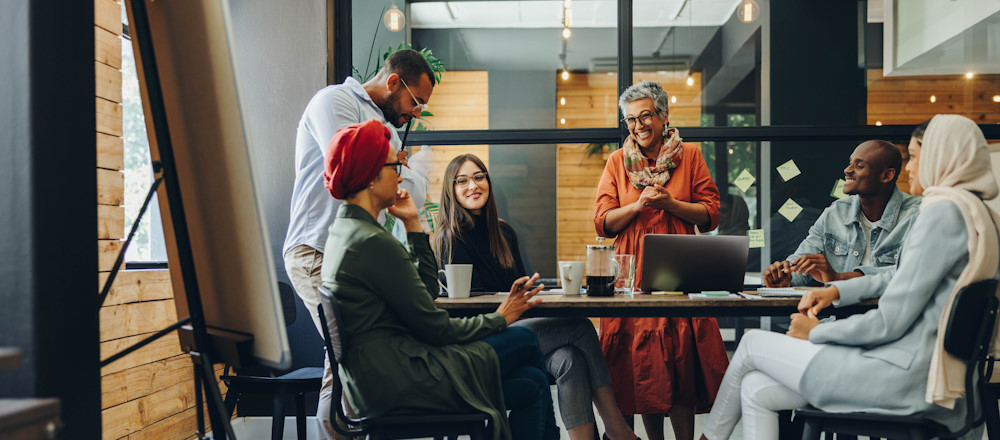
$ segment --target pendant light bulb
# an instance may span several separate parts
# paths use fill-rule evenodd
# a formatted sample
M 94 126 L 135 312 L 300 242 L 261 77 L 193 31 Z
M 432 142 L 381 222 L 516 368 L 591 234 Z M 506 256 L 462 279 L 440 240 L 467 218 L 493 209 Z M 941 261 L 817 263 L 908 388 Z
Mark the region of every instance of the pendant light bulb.
M 564 68 L 561 73 L 561 78 L 564 80 L 568 80 L 570 75 L 568 70 L 565 68 Z
M 737 7 L 737 15 L 740 20 L 745 23 L 749 23 L 755 21 L 759 15 L 759 4 L 754 0 L 743 0 Z
M 568 40 L 570 38 L 571 34 L 571 32 L 570 28 L 566 27 L 564 27 L 562 31 L 562 37 L 564 40 Z
M 397 32 L 403 29 L 405 22 L 405 16 L 403 12 L 397 8 L 397 7 L 394 3 L 390 9 L 386 11 L 383 17 L 383 23 L 388 30 L 392 32 Z
M 694 85 L 694 81 L 693 77 L 689 76 L 688 76 L 686 80 L 686 82 L 687 86 L 691 86 Z

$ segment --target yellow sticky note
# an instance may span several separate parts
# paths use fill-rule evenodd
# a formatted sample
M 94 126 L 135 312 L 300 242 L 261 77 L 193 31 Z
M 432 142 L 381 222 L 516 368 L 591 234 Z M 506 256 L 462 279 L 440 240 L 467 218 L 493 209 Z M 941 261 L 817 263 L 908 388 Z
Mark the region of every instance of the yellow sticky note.
M 777 167 L 778 172 L 785 182 L 797 176 L 801 173 L 796 165 L 793 160 L 790 160 Z
M 738 176 L 733 183 L 740 191 L 745 193 L 753 184 L 757 179 L 745 168 Z
M 748 229 L 747 234 L 749 238 L 749 248 L 761 248 L 765 246 L 764 235 L 764 231 L 761 229 L 754 229 L 749 231 Z
M 684 293 L 685 292 L 677 291 L 652 291 L 651 294 L 656 295 L 683 295 Z
M 831 192 L 831 196 L 835 198 L 840 199 L 847 197 L 843 190 L 845 184 L 845 180 L 841 179 L 836 181 L 834 186 Z
M 790 222 L 794 221 L 794 220 L 799 214 L 803 208 L 790 198 L 779 208 L 778 212 L 783 216 Z

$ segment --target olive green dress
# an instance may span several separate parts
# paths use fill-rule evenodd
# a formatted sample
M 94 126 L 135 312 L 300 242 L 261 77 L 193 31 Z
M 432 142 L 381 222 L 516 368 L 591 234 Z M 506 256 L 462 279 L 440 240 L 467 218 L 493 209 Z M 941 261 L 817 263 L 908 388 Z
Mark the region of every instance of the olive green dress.
M 408 233 L 411 253 L 388 232 L 383 229 L 367 211 L 357 205 L 345 204 L 340 207 L 335 221 L 330 228 L 322 270 L 323 285 L 333 293 L 341 312 L 340 328 L 344 337 L 345 355 L 339 371 L 350 404 L 362 416 L 402 415 L 483 412 L 491 417 L 494 439 L 511 439 L 503 398 L 498 358 L 494 350 L 479 339 L 502 331 L 507 326 L 504 317 L 496 312 L 469 318 L 452 318 L 433 303 L 437 290 L 437 266 L 425 233 Z

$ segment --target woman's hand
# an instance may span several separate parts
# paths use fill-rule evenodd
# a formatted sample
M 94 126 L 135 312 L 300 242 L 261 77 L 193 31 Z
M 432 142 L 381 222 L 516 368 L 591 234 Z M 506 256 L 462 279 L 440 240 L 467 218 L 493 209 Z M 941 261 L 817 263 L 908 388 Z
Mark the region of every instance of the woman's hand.
M 786 334 L 793 337 L 805 340 L 809 340 L 809 335 L 812 329 L 820 323 L 818 319 L 815 315 L 809 314 L 796 313 L 791 315 L 791 324 L 789 330 Z
M 407 191 L 403 189 L 398 189 L 395 201 L 393 205 L 387 209 L 389 213 L 403 222 L 407 232 L 423 232 L 422 228 L 420 224 L 418 211 L 414 201 Z
M 652 188 L 653 194 L 648 197 L 645 206 L 664 211 L 673 212 L 675 205 L 675 200 L 669 192 L 662 185 L 654 185 L 646 188 L 642 191 L 644 195 L 648 189 Z
M 831 286 L 820 289 L 806 291 L 799 303 L 798 308 L 800 313 L 809 315 L 815 318 L 822 309 L 830 305 L 834 301 L 839 299 L 839 291 L 835 286 Z
M 527 310 L 539 304 L 542 300 L 529 301 L 544 287 L 544 283 L 532 289 L 534 282 L 538 280 L 539 274 L 535 273 L 532 277 L 521 277 L 514 282 L 508 295 L 497 309 L 497 312 L 503 315 L 508 325 L 514 323 Z

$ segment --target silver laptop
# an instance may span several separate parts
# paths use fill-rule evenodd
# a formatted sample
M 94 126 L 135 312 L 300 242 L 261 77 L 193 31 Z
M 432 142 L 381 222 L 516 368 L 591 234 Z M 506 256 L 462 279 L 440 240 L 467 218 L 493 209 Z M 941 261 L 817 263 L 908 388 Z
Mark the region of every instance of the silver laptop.
M 666 291 L 698 292 L 712 290 L 720 290 L 735 292 L 743 290 L 749 247 L 749 238 L 745 236 L 677 235 L 673 234 L 646 234 L 644 238 L 641 277 L 641 290 L 645 292 Z

